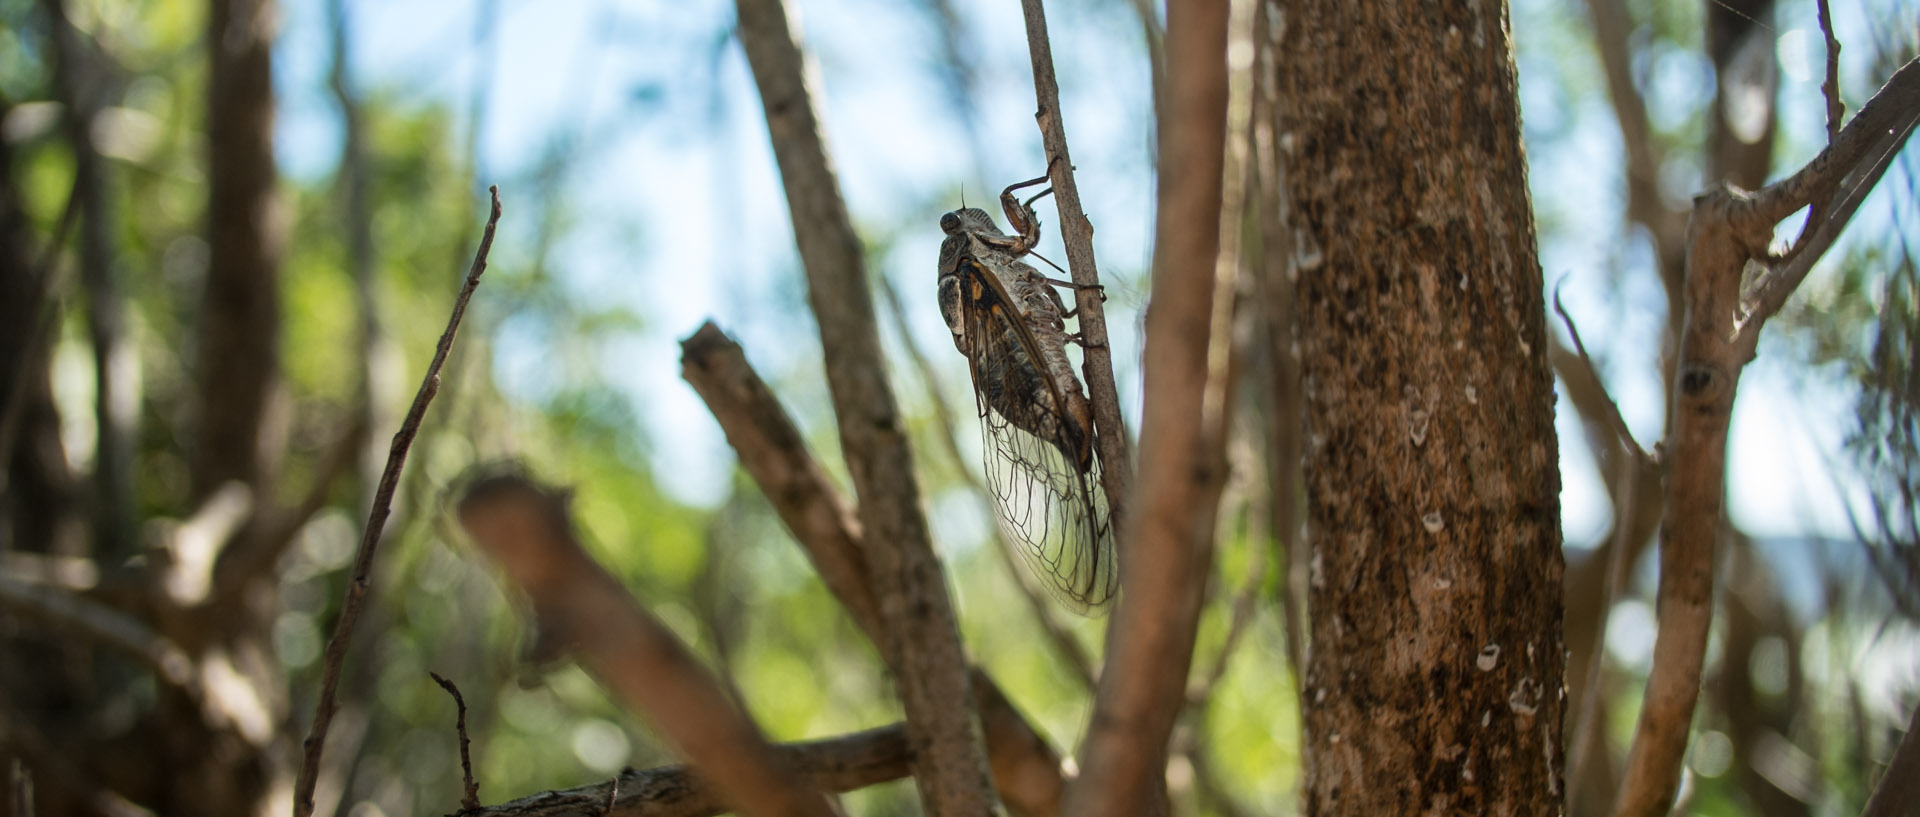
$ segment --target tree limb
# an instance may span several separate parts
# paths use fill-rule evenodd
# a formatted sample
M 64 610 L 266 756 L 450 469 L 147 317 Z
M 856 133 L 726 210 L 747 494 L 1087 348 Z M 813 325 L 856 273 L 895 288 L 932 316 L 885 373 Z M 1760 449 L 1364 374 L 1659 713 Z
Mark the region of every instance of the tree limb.
M 759 89 L 808 285 L 808 297 L 817 323 L 844 456 L 852 475 L 868 546 L 864 553 L 886 636 L 881 646 L 889 656 L 916 748 L 915 775 L 926 809 L 937 815 L 980 815 L 995 811 L 985 760 L 972 711 L 959 703 L 968 700 L 967 663 L 941 565 L 933 553 L 905 428 L 889 383 L 861 246 L 841 196 L 807 86 L 809 73 L 792 23 L 782 0 L 738 0 L 738 34 Z
M 723 813 L 727 808 L 688 766 L 669 766 L 645 770 L 628 769 L 612 780 L 564 790 L 544 792 L 496 806 L 461 812 L 459 817 L 706 817 Z M 821 791 L 845 792 L 906 776 L 911 752 L 904 725 L 897 724 L 824 740 L 772 746 L 782 766 L 792 769 L 808 787 Z
M 1671 808 L 1698 696 L 1713 602 L 1714 541 L 1721 518 L 1727 435 L 1739 377 L 1754 354 L 1760 327 L 1777 310 L 1840 231 L 1920 119 L 1920 59 L 1903 65 L 1823 153 L 1789 178 L 1751 194 L 1726 185 L 1697 197 L 1689 227 L 1685 312 L 1672 414 L 1671 462 L 1662 524 L 1658 624 L 1653 663 L 1615 815 L 1659 817 Z M 1773 260 L 1767 248 L 1774 225 L 1803 206 L 1812 206 L 1806 229 L 1785 256 Z M 1748 295 L 1741 292 L 1741 280 L 1749 260 L 1783 264 L 1766 272 Z
M 1123 527 L 1122 596 L 1110 627 L 1114 633 L 1082 756 L 1083 775 L 1069 788 L 1068 815 L 1113 815 L 1151 812 L 1159 807 L 1155 782 L 1163 777 L 1169 735 L 1181 707 L 1208 570 L 1217 505 L 1225 478 L 1224 441 L 1227 428 L 1226 373 L 1231 344 L 1216 319 L 1228 89 L 1227 61 L 1228 5 L 1226 1 L 1172 5 L 1167 36 L 1168 117 L 1162 121 L 1154 278 L 1144 365 L 1147 395 L 1141 446 L 1141 505 Z
M 0 611 L 43 623 L 112 648 L 138 661 L 152 670 L 163 682 L 180 690 L 196 701 L 202 697 L 192 660 L 179 646 L 134 617 L 58 587 L 28 583 L 7 575 L 0 575 Z
M 1129 441 L 1117 393 L 1104 314 L 1104 298 L 1092 245 L 1093 228 L 1081 204 L 1065 132 L 1042 0 L 1022 0 L 1038 109 L 1036 115 L 1048 161 L 1054 198 L 1061 221 L 1060 228 L 1072 279 L 1076 287 L 1076 307 L 1084 351 L 1082 371 L 1087 381 L 1097 434 L 1097 449 L 1103 469 L 1102 485 L 1112 517 L 1123 532 L 1128 524 L 1132 467 Z
M 570 647 L 580 661 L 633 712 L 644 714 L 713 787 L 729 809 L 757 815 L 832 815 L 824 800 L 803 786 L 766 743 L 749 716 L 736 707 L 717 681 L 667 628 L 635 602 L 622 585 L 587 554 L 574 535 L 564 493 L 541 488 L 517 473 L 481 478 L 465 490 L 457 505 L 460 523 L 477 544 L 527 596 L 543 635 Z
M 871 641 L 880 644 L 883 631 L 863 560 L 864 534 L 842 496 L 808 451 L 799 432 L 771 391 L 752 369 L 739 346 L 709 322 L 683 343 L 682 375 L 705 400 L 747 470 L 831 590 Z M 1049 817 L 1056 813 L 1063 785 L 1060 758 L 981 669 L 975 668 L 970 675 L 974 705 L 981 719 L 993 781 L 1000 798 L 1016 813 L 1030 817 Z

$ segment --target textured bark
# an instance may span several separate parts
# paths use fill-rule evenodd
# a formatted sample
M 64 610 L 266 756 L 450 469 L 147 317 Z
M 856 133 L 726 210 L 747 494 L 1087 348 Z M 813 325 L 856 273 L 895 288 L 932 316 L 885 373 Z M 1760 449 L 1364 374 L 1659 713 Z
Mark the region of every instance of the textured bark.
M 206 226 L 210 255 L 199 323 L 198 354 L 199 424 L 192 466 L 193 497 L 201 501 L 228 480 L 256 488 L 255 497 L 272 497 L 265 480 L 273 470 L 284 433 L 278 370 L 281 328 L 278 277 L 284 234 L 283 215 L 277 198 L 273 143 L 275 108 L 272 83 L 273 0 L 209 0 L 207 42 L 210 55 L 207 131 L 209 157 Z
M 1520 137 L 1510 37 L 1504 3 L 1350 3 L 1297 0 L 1283 4 L 1279 72 L 1283 146 L 1298 246 L 1297 299 L 1307 407 L 1311 654 L 1306 683 L 1306 798 L 1308 814 L 1555 814 L 1561 810 L 1563 683 L 1559 485 L 1544 307 Z

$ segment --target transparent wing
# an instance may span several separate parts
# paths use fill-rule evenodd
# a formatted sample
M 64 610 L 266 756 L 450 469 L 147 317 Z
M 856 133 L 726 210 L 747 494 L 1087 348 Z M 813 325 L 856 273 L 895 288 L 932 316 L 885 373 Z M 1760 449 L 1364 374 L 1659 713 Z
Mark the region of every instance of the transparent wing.
M 1000 528 L 1020 549 L 1031 567 L 1060 602 L 1082 614 L 1094 612 L 1110 601 L 1117 588 L 1117 567 L 1114 553 L 1115 533 L 1104 493 L 1100 489 L 1101 467 L 1094 450 L 1092 430 L 1078 382 L 1069 375 L 1049 374 L 1048 360 L 1064 365 L 1064 350 L 1048 350 L 1044 343 L 1065 343 L 1058 330 L 1036 332 L 1013 307 L 996 277 L 970 258 L 959 265 L 963 347 L 969 358 L 983 438 L 987 483 L 997 503 Z

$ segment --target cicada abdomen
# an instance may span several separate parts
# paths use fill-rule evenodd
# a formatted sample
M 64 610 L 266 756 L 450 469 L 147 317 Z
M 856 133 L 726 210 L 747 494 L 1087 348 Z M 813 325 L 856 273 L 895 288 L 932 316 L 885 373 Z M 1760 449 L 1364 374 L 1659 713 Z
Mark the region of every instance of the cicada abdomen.
M 1012 221 L 1027 232 L 1013 237 L 1001 233 L 985 211 L 966 207 L 943 215 L 944 240 L 940 260 L 940 303 L 958 348 L 968 359 L 983 436 L 987 483 L 994 496 L 1000 526 L 1062 602 L 1084 614 L 1105 605 L 1117 589 L 1113 524 L 1101 485 L 1101 465 L 1095 451 L 1095 431 L 1088 399 L 1066 353 L 1065 309 L 1049 281 L 1017 258 L 1032 248 L 1032 213 L 1009 194 L 1003 194 Z

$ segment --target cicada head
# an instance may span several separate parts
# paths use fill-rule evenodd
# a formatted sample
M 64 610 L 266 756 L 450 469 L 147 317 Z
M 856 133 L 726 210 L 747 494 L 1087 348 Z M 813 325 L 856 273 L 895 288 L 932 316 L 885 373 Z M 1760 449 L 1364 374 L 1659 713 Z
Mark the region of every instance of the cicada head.
M 944 214 L 941 219 L 941 226 L 944 233 L 950 236 L 957 236 L 965 233 L 978 232 L 990 235 L 1002 235 L 992 218 L 986 211 L 979 208 L 964 207 Z

